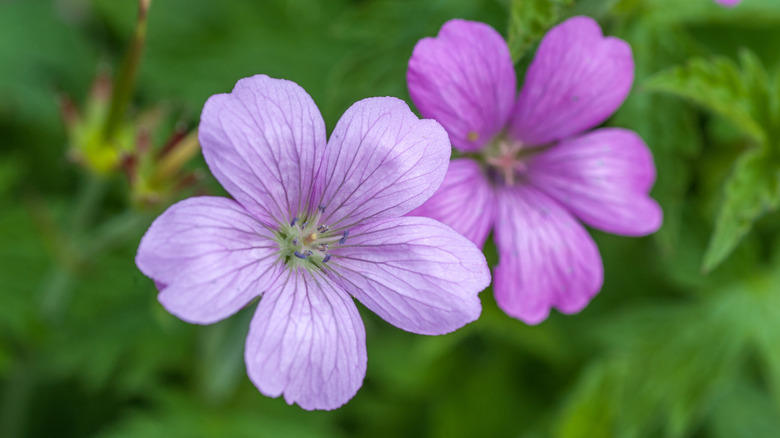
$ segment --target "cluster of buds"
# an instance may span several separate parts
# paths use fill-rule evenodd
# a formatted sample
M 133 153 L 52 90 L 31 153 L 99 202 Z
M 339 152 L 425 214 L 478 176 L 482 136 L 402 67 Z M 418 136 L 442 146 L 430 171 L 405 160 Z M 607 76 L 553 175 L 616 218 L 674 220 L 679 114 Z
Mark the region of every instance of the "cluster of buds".
M 125 118 L 126 109 L 131 99 L 146 34 L 146 19 L 151 0 L 139 0 L 139 13 L 134 36 L 123 65 L 114 81 L 108 74 L 99 73 L 82 111 L 78 110 L 72 99 L 61 97 L 61 112 L 65 123 L 69 141 L 68 158 L 102 178 L 123 173 L 129 182 L 131 202 L 138 207 L 153 207 L 173 198 L 181 191 L 196 184 L 200 179 L 200 173 L 185 171 L 185 165 L 200 151 L 196 131 L 187 132 L 186 125 L 180 122 L 162 143 L 155 145 L 153 139 L 167 136 L 159 134 L 168 112 L 159 107 L 141 113 L 131 121 Z

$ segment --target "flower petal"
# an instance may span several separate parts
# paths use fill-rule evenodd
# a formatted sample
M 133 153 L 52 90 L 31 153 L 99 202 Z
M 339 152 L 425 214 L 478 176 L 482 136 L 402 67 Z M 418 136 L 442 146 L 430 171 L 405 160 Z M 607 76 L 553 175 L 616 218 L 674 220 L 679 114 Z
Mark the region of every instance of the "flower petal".
M 494 223 L 495 213 L 494 207 L 495 195 L 482 170 L 476 161 L 469 159 L 457 159 L 450 162 L 449 168 L 442 184 L 438 191 L 427 201 L 421 206 L 411 212 L 406 216 L 423 216 L 438 220 L 446 224 L 475 243 L 478 247 L 482 247 Z
M 564 313 L 575 313 L 583 309 L 594 295 L 600 290 L 603 280 L 603 269 L 600 255 L 594 242 L 582 226 L 556 202 L 532 187 L 514 186 L 500 191 L 495 233 L 495 238 L 499 252 L 499 264 L 495 269 L 494 291 L 497 303 L 506 313 L 529 324 L 536 324 L 545 320 L 554 306 Z
M 529 145 L 541 145 L 576 134 L 600 124 L 616 111 L 628 95 L 634 78 L 634 66 L 631 48 L 625 41 L 612 37 L 604 37 L 598 24 L 590 17 L 574 17 L 551 29 L 543 39 L 528 72 L 511 121 L 510 135 Z
M 167 310 L 181 319 L 192 323 L 207 324 L 218 321 L 238 311 L 272 284 L 278 275 L 277 246 L 271 233 L 240 205 L 231 199 L 216 197 L 193 197 L 173 205 L 155 220 L 140 242 L 135 262 L 143 273 L 154 280 L 160 291 L 158 299 Z
M 516 76 L 508 47 L 501 35 L 487 24 L 455 19 L 444 24 L 436 38 L 424 38 L 418 42 L 410 59 L 407 80 L 411 98 L 424 117 L 435 119 L 442 124 L 449 134 L 453 146 L 462 151 L 475 151 L 501 131 L 509 118 L 516 97 Z
M 231 93 L 214 95 L 204 105 L 199 131 L 199 138 L 207 164 L 214 175 L 228 192 L 251 213 L 263 221 L 289 222 L 290 217 L 309 210 L 317 172 L 326 142 L 325 127 L 321 114 L 309 95 L 298 85 L 291 81 L 269 78 L 263 74 L 239 80 Z
M 640 137 L 632 131 L 614 128 L 605 128 L 560 143 L 535 157 L 530 164 L 529 179 L 540 189 L 557 200 L 587 224 L 611 233 L 636 236 L 646 235 L 655 232 L 662 224 L 662 212 L 659 205 L 647 195 L 655 179 L 655 169 L 651 153 Z
M 483 254 L 468 240 L 440 222 L 428 218 L 405 217 L 375 221 L 357 228 L 346 246 L 335 249 L 330 264 L 337 275 L 334 280 L 368 308 L 393 325 L 410 332 L 432 335 L 448 333 L 478 318 L 482 308 L 477 294 L 490 284 L 490 272 Z
M 361 100 L 350 107 L 338 122 L 330 138 L 323 168 L 321 202 L 326 207 L 323 222 L 334 228 L 352 226 L 362 220 L 401 216 L 422 204 L 438 189 L 445 175 L 451 151 L 446 132 L 439 124 L 432 120 L 420 120 L 413 114 L 405 103 L 398 98 L 382 97 Z
M 362 384 L 367 364 L 364 326 L 353 301 L 344 291 L 338 290 L 325 275 L 312 276 L 306 269 L 290 272 L 280 287 L 264 295 L 253 318 L 247 339 L 245 357 L 248 375 L 257 388 L 266 396 L 277 397 L 282 394 L 288 404 L 296 403 L 304 409 L 336 409 L 353 397 Z

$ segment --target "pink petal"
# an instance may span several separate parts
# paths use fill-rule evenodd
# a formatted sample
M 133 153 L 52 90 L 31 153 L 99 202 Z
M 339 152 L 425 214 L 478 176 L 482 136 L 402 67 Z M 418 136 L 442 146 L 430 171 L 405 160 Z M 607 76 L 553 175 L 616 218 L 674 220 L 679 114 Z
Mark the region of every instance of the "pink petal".
M 482 308 L 477 294 L 490 284 L 490 272 L 483 254 L 468 240 L 443 224 L 428 218 L 405 217 L 377 221 L 357 227 L 345 246 L 334 250 L 331 263 L 337 276 L 335 281 L 367 307 L 392 324 L 410 332 L 432 335 L 448 333 L 478 318 Z
M 311 199 L 318 168 L 321 162 L 325 144 L 325 127 L 321 114 L 308 94 L 298 85 L 290 81 L 270 78 L 263 74 L 239 80 L 231 93 L 214 95 L 204 105 L 199 132 L 203 153 L 211 171 L 229 193 L 250 212 L 263 221 L 289 222 L 291 217 L 309 209 L 315 201 Z
M 221 320 L 238 311 L 272 284 L 278 275 L 277 244 L 272 240 L 273 234 L 265 228 L 248 212 L 233 200 L 217 197 L 193 197 L 173 205 L 155 220 L 140 242 L 135 262 L 143 273 L 154 280 L 160 291 L 158 299 L 167 310 L 181 319 L 192 323 L 207 324 Z
M 440 185 L 445 175 L 451 151 L 446 132 L 439 124 L 432 120 L 419 120 L 404 102 L 397 98 L 384 97 L 365 99 L 353 104 L 339 120 L 328 143 L 321 179 L 323 193 L 319 202 L 326 207 L 322 222 L 333 228 L 350 228 L 362 220 L 401 216 L 419 206 L 431 196 Z
M 715 0 L 715 2 L 721 5 L 729 7 L 733 7 L 738 5 L 742 0 Z
M 425 38 L 418 42 L 409 63 L 407 78 L 410 95 L 422 115 L 426 118 L 436 119 L 448 132 L 453 146 L 462 151 L 475 151 L 501 131 L 509 117 L 516 95 L 516 76 L 508 47 L 500 34 L 487 24 L 456 19 L 446 22 L 436 38 Z
M 529 69 L 511 121 L 510 135 L 529 145 L 541 145 L 576 134 L 600 124 L 616 111 L 629 93 L 634 78 L 634 65 L 630 46 L 622 40 L 611 37 L 603 37 L 600 27 L 593 19 L 586 17 L 574 17 L 551 29 L 544 38 Z
M 495 196 L 491 187 L 478 163 L 471 159 L 457 159 L 451 161 L 443 183 L 437 192 L 421 206 L 411 212 L 406 216 L 423 216 L 433 218 L 446 224 L 469 239 L 481 248 L 483 245 L 494 222 L 495 212 L 494 208 Z
M 557 200 L 578 217 L 591 226 L 616 234 L 639 236 L 655 232 L 662 224 L 662 212 L 659 205 L 647 195 L 655 179 L 655 169 L 651 153 L 640 137 L 632 131 L 614 128 L 604 128 L 560 143 L 534 158 L 530 165 L 529 177 L 534 185 Z
M 506 188 L 498 193 L 498 216 L 496 221 L 495 238 L 499 251 L 500 261 L 494 272 L 494 290 L 498 305 L 508 314 L 530 324 L 537 324 L 546 319 L 551 308 L 555 307 L 564 313 L 576 313 L 583 309 L 601 288 L 603 280 L 603 269 L 600 255 L 594 242 L 582 226 L 556 202 L 532 187 L 515 186 Z
M 312 274 L 304 269 L 293 272 L 288 271 L 288 275 L 278 288 L 264 295 L 253 318 L 247 339 L 245 357 L 248 375 L 260 392 L 273 398 L 283 394 L 287 404 L 296 403 L 306 410 L 338 408 L 353 397 L 362 384 L 366 369 L 365 330 L 354 302 L 344 291 L 340 290 L 323 274 Z

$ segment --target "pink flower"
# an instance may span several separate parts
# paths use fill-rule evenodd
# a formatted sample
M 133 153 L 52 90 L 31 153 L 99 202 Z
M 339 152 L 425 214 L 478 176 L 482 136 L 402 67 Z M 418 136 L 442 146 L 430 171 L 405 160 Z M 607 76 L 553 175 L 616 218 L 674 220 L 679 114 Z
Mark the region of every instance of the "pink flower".
M 390 97 L 365 99 L 354 104 L 344 113 L 327 142 L 323 118 L 309 95 L 294 82 L 256 76 L 240 80 L 231 93 L 212 96 L 204 106 L 198 135 L 208 167 L 234 200 L 222 197 L 194 197 L 175 204 L 154 221 L 140 243 L 136 263 L 143 273 L 153 279 L 160 291 L 158 299 L 169 312 L 190 323 L 209 324 L 228 317 L 262 295 L 249 330 L 244 354 L 249 377 L 262 393 L 275 398 L 282 394 L 288 403 L 297 403 L 304 409 L 335 409 L 349 400 L 362 384 L 366 369 L 365 330 L 352 296 L 390 323 L 410 332 L 433 335 L 447 333 L 477 319 L 481 311 L 478 293 L 490 283 L 490 273 L 483 255 L 474 244 L 448 227 L 429 218 L 403 216 L 429 198 L 442 183 L 451 153 L 446 133 L 435 121 L 418 119 L 403 101 Z
M 715 2 L 721 5 L 728 7 L 734 7 L 738 5 L 742 0 L 715 0 Z
M 595 228 L 616 234 L 639 236 L 657 231 L 663 219 L 659 205 L 647 195 L 656 177 L 651 153 L 635 132 L 611 127 L 585 132 L 605 121 L 623 102 L 632 86 L 634 66 L 630 46 L 620 39 L 604 37 L 596 21 L 586 17 L 574 17 L 554 28 L 545 36 L 528 71 L 522 91 L 516 99 L 516 76 L 506 43 L 494 29 L 481 23 L 453 19 L 444 25 L 436 38 L 424 38 L 415 47 L 407 75 L 410 95 L 424 117 L 438 120 L 448 132 L 452 143 L 464 158 L 454 159 L 440 190 L 427 202 L 411 213 L 441 220 L 482 247 L 492 228 L 501 259 L 493 274 L 496 301 L 506 313 L 533 325 L 546 319 L 552 306 L 567 314 L 582 310 L 603 285 L 603 266 L 597 247 L 578 219 Z

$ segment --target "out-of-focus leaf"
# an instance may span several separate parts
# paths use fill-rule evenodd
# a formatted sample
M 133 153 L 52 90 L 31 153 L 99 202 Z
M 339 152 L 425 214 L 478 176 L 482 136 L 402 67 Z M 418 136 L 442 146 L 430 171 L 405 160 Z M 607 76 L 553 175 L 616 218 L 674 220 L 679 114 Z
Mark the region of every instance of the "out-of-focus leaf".
M 722 394 L 723 386 L 735 376 L 749 332 L 742 318 L 750 313 L 738 293 L 725 293 L 716 300 L 702 302 L 699 306 L 656 308 L 622 315 L 617 324 L 603 327 L 605 339 L 610 346 L 601 363 L 584 375 L 564 411 L 558 436 L 569 438 L 599 436 L 590 434 L 592 430 L 609 431 L 605 436 L 636 437 L 687 437 L 712 403 Z M 601 413 L 592 417 L 587 414 L 594 412 Z
M 482 21 L 500 30 L 505 25 L 506 7 L 492 0 L 376 0 L 369 3 L 358 3 L 357 7 L 346 10 L 333 24 L 332 31 L 335 38 L 349 49 L 342 57 L 333 59 L 333 69 L 327 77 L 325 104 L 334 109 L 330 120 L 335 120 L 344 110 L 356 100 L 371 96 L 393 96 L 401 98 L 407 97 L 406 74 L 408 63 L 416 43 L 424 37 L 434 37 L 445 22 L 454 18 Z M 426 17 L 423 21 L 411 17 Z
M 237 314 L 217 324 L 198 330 L 201 340 L 198 361 L 200 386 L 206 398 L 216 403 L 225 401 L 233 394 L 240 383 L 245 381 L 244 349 L 251 319 L 256 309 L 253 305 L 243 309 Z
M 742 55 L 742 68 L 727 58 L 717 58 L 710 60 L 696 59 L 681 67 L 676 67 L 657 74 L 643 84 L 646 89 L 669 93 L 689 100 L 727 119 L 737 128 L 761 145 L 766 142 L 766 132 L 761 122 L 768 119 L 765 102 L 767 94 L 767 76 L 760 64 L 753 55 L 746 51 Z
M 683 217 L 690 205 L 685 199 L 692 182 L 691 164 L 701 153 L 702 141 L 696 113 L 690 105 L 672 96 L 646 92 L 643 84 L 651 73 L 681 62 L 694 52 L 695 48 L 686 35 L 676 29 L 654 23 L 641 21 L 617 34 L 632 46 L 635 60 L 637 85 L 613 119 L 613 125 L 635 130 L 645 141 L 652 151 L 657 171 L 657 178 L 652 194 L 660 203 L 664 212 L 664 226 L 654 235 L 668 258 L 676 258 L 681 248 L 679 240 L 683 227 Z
M 644 20 L 658 21 L 668 23 L 721 22 L 750 25 L 773 24 L 780 22 L 780 4 L 774 0 L 758 0 L 744 1 L 736 8 L 725 8 L 717 4 L 712 0 L 617 0 L 613 7 L 615 12 L 622 13 L 633 13 Z
M 515 62 L 519 61 L 527 49 L 533 44 L 539 41 L 551 27 L 557 24 L 565 7 L 571 6 L 576 0 L 512 0 L 510 8 L 510 16 L 507 40 L 512 58 Z
M 583 375 L 577 388 L 571 393 L 564 419 L 558 426 L 556 437 L 563 438 L 606 437 L 614 436 L 612 423 L 616 415 L 615 408 L 612 400 L 619 395 L 615 387 L 611 386 L 610 377 L 614 380 L 616 372 L 622 374 L 626 371 L 620 367 L 621 363 L 615 363 L 611 367 L 600 364 L 590 367 Z
M 748 284 L 744 293 L 749 294 L 756 301 L 755 312 L 751 315 L 754 341 L 758 354 L 761 370 L 767 375 L 765 380 L 774 398 L 776 411 L 780 411 L 780 348 L 778 348 L 778 334 L 780 334 L 780 274 L 779 263 L 775 263 L 770 272 L 764 275 L 760 274 L 755 276 Z M 775 418 L 780 419 L 776 414 Z
M 741 379 L 736 381 L 727 393 L 715 404 L 709 417 L 709 425 L 708 429 L 712 438 L 776 438 L 780 427 L 780 416 L 770 397 L 753 383 L 746 379 Z
M 724 405 L 734 406 L 728 399 L 743 387 L 745 372 L 755 350 L 765 359 L 761 379 L 777 382 L 780 377 L 776 341 L 780 318 L 780 297 L 776 272 L 758 274 L 724 286 L 720 291 L 711 292 L 696 304 L 658 306 L 624 314 L 598 329 L 607 347 L 602 359 L 584 374 L 562 413 L 558 436 L 567 438 L 597 436 L 642 437 L 686 437 L 706 423 L 719 428 L 730 422 L 731 431 L 741 426 L 746 430 L 764 430 L 764 426 L 774 423 L 763 418 L 762 425 L 750 424 L 756 418 L 744 413 L 727 419 L 717 418 L 711 413 L 720 412 Z M 771 412 L 766 404 L 767 392 L 762 388 L 763 393 L 749 395 L 762 401 L 761 412 Z
M 733 173 L 726 183 L 724 193 L 724 199 L 717 217 L 715 229 L 703 262 L 703 269 L 710 272 L 727 257 L 752 227 L 754 222 L 765 214 L 775 210 L 780 206 L 780 163 L 769 153 L 767 148 L 758 148 L 746 152 L 738 159 Z
M 114 426 L 96 436 L 100 438 L 236 438 L 318 437 L 327 438 L 344 436 L 327 422 L 327 414 L 306 412 L 296 407 L 279 406 L 279 400 L 259 399 L 260 403 L 246 403 L 235 406 L 217 407 L 183 394 L 166 394 L 155 404 L 155 410 L 132 412 L 120 419 Z M 254 393 L 254 397 L 262 397 Z

